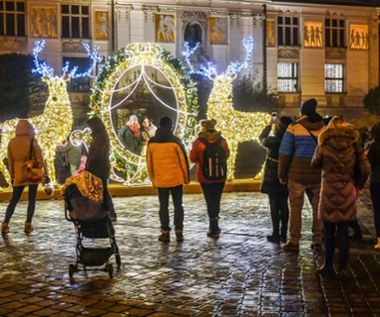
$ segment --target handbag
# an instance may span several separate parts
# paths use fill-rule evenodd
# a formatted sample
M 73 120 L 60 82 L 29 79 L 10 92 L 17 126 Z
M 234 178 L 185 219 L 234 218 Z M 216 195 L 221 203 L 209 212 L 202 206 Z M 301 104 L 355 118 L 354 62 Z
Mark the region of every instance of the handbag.
M 29 159 L 26 164 L 27 172 L 27 181 L 31 183 L 38 183 L 42 181 L 44 177 L 43 178 L 43 173 L 42 169 L 39 165 L 38 162 L 33 159 L 33 143 L 34 139 L 32 137 L 30 145 L 29 158 Z

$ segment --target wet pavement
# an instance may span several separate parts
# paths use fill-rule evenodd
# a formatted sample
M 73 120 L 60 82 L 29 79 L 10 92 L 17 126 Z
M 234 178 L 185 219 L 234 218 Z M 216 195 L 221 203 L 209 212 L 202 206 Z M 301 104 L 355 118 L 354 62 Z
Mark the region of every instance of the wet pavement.
M 172 234 L 172 241 L 165 245 L 159 242 L 158 198 L 153 196 L 117 197 L 114 201 L 119 218 L 114 225 L 122 263 L 119 271 L 115 270 L 113 278 L 103 271 L 78 271 L 71 280 L 67 268 L 76 261 L 75 245 L 76 239 L 73 224 L 64 218 L 64 206 L 61 200 L 38 201 L 34 221 L 35 231 L 27 237 L 23 232 L 27 203 L 21 202 L 10 224 L 10 232 L 6 238 L 0 239 L 0 316 L 156 316 L 216 316 L 285 316 L 316 316 L 380 316 L 380 252 L 373 249 L 373 223 L 368 198 L 363 196 L 360 205 L 360 221 L 364 226 L 364 241 L 352 243 L 348 276 L 343 278 L 333 277 L 323 277 L 317 274 L 316 265 L 321 262 L 321 255 L 311 250 L 311 229 L 310 206 L 305 206 L 303 217 L 303 235 L 299 253 L 285 252 L 277 244 L 266 242 L 266 235 L 271 233 L 267 196 L 256 192 L 235 192 L 224 194 L 220 224 L 223 231 L 218 241 L 206 236 L 208 224 L 203 196 L 199 194 L 188 194 L 184 195 L 185 221 L 185 242 L 177 243 Z M 3 216 L 7 204 L 1 201 L 0 209 Z M 109 260 L 116 268 L 114 255 Z

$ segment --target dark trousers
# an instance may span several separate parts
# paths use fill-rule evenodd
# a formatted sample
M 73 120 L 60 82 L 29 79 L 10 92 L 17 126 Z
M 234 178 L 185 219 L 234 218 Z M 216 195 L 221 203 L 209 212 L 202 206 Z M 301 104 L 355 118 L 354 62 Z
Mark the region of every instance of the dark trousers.
M 373 207 L 374 217 L 374 221 L 376 232 L 377 237 L 380 237 L 380 188 L 380 183 L 378 183 L 370 182 L 370 194 Z
M 210 222 L 210 226 L 212 226 L 212 223 L 215 223 L 215 226 L 218 226 L 218 218 L 219 218 L 221 198 L 224 186 L 225 186 L 225 182 L 222 182 L 218 183 L 201 183 L 201 185 L 203 193 L 206 203 L 207 207 L 207 211 Z M 219 229 L 217 228 L 209 228 L 212 229 Z
M 325 264 L 329 266 L 333 264 L 333 261 L 335 249 L 335 232 L 337 227 L 337 234 L 339 249 L 339 268 L 344 270 L 347 266 L 349 253 L 349 222 L 342 222 L 336 223 L 328 222 L 324 222 L 324 233 L 325 255 Z
M 273 229 L 273 236 L 280 236 L 280 234 L 282 238 L 287 238 L 288 223 L 289 217 L 288 196 L 288 192 L 280 192 L 278 193 L 268 194 L 270 206 L 270 210 Z
M 21 198 L 23 191 L 26 186 L 16 186 L 18 187 L 13 187 L 12 197 L 10 202 L 8 206 L 7 205 L 6 213 L 4 221 L 5 223 L 9 223 L 9 222 L 12 217 L 16 207 Z M 38 184 L 34 184 L 36 185 L 29 185 L 28 199 L 27 216 L 26 220 L 27 222 L 31 222 L 34 215 L 36 202 L 36 197 Z
M 108 179 L 102 179 L 103 191 L 103 204 L 105 209 L 109 211 L 111 217 L 114 217 L 116 214 L 114 208 L 113 201 L 108 189 Z
M 174 225 L 176 230 L 183 230 L 184 210 L 182 205 L 183 189 L 183 185 L 178 185 L 180 186 L 165 188 L 158 188 L 158 193 L 160 205 L 159 214 L 160 221 L 162 230 L 170 230 L 169 209 L 169 195 L 171 192 L 174 208 Z

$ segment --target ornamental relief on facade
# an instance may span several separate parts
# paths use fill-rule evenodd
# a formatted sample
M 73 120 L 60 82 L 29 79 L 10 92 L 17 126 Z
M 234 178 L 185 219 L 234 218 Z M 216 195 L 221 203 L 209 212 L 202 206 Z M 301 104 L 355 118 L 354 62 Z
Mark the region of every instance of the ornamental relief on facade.
M 278 51 L 278 58 L 283 58 L 298 59 L 300 56 L 299 51 L 298 49 L 286 48 L 279 48 Z
M 30 33 L 32 37 L 37 38 L 58 38 L 57 23 L 57 9 L 53 8 L 32 8 L 30 16 Z
M 343 48 L 326 48 L 325 51 L 325 57 L 326 59 L 335 60 L 345 60 L 346 56 L 346 50 Z

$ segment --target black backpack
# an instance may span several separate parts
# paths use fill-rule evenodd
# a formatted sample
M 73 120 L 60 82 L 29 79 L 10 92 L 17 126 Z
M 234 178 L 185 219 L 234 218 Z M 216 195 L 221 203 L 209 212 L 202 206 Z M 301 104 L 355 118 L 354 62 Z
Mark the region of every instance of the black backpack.
M 202 171 L 204 177 L 209 180 L 225 180 L 227 175 L 227 167 L 225 150 L 221 145 L 221 138 L 219 138 L 214 142 L 208 142 L 208 140 L 204 138 L 199 138 L 200 141 L 206 145 L 203 158 Z

